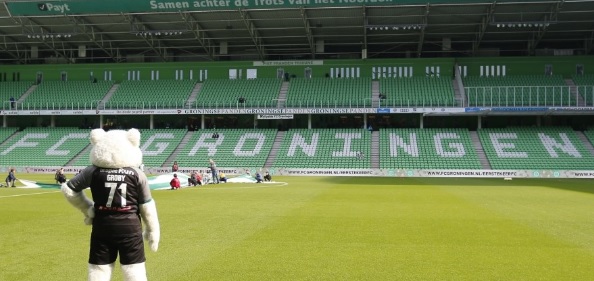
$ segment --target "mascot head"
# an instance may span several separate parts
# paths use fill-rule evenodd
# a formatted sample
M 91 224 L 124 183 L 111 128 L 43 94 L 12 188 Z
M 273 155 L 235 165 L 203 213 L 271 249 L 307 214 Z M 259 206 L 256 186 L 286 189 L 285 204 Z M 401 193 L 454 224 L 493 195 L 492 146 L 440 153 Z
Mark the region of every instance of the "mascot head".
M 111 130 L 106 132 L 102 129 L 93 129 L 90 135 L 90 139 L 92 146 L 90 154 L 90 161 L 93 165 L 104 168 L 139 167 L 142 163 L 142 153 L 140 147 L 140 132 L 136 129 L 131 129 L 127 131 L 121 130 Z

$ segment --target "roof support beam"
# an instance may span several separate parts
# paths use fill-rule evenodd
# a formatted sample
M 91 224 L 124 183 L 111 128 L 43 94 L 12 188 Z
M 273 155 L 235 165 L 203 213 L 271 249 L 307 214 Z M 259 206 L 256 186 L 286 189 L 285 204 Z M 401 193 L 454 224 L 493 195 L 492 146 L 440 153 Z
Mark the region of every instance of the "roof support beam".
M 9 36 L 2 36 L 3 40 L 2 44 L 0 44 L 0 51 L 2 51 L 14 58 L 19 62 L 22 63 L 26 61 L 26 55 L 25 57 L 21 57 L 19 53 L 18 47 L 19 47 L 15 40 Z M 9 52 L 8 45 L 10 44 L 14 44 L 17 50 L 16 54 L 10 51 Z M 14 42 L 8 43 L 10 42 L 5 42 L 7 37 L 11 38 Z M 0 35 L 5 35 L 5 33 L 1 32 L 0 31 Z
M 533 53 L 548 29 L 548 25 L 545 24 L 544 26 L 540 27 L 536 34 L 534 35 L 533 36 L 530 44 L 530 48 L 529 53 L 531 54 Z M 565 0 L 561 0 L 557 2 L 556 2 L 549 13 L 548 18 L 546 15 L 544 21 L 545 22 L 552 22 L 557 21 L 558 15 L 563 6 Z
M 33 27 L 37 28 L 43 33 L 51 33 L 51 32 L 32 19 L 27 17 L 27 20 L 33 25 L 27 25 L 23 22 L 22 18 L 13 18 L 14 22 L 22 27 L 24 31 L 26 31 L 32 34 L 36 33 Z M 62 51 L 59 51 L 55 46 L 55 41 L 53 40 L 58 38 L 50 38 L 51 44 L 46 40 L 49 38 L 40 38 L 39 41 L 52 50 L 55 54 L 60 56 L 64 58 L 68 63 L 72 62 L 72 58 L 68 57 L 63 51 L 65 48 L 64 43 L 65 42 L 61 41 L 62 45 Z
M 214 55 L 215 51 L 213 41 L 206 37 L 206 33 L 204 30 L 196 20 L 190 13 L 186 12 L 180 12 L 180 14 L 187 26 L 194 36 L 194 37 L 202 47 L 206 53 L 208 57 L 212 60 L 214 60 Z
M 261 37 L 254 24 L 250 21 L 251 17 L 247 11 L 243 9 L 239 9 L 239 12 L 242 19 L 256 48 L 258 54 L 260 59 L 264 61 L 265 55 L 265 51 L 263 46 L 262 45 Z
M 362 6 L 363 26 L 363 33 L 362 31 L 363 36 L 362 53 L 362 58 L 365 59 L 366 59 L 368 55 L 367 42 L 368 19 L 367 16 L 367 10 L 366 6 Z
M 164 48 L 160 47 L 161 42 L 159 39 L 155 39 L 152 35 L 147 36 L 140 36 L 155 53 L 160 57 L 163 62 L 167 62 L 168 61 L 166 57 L 164 52 Z M 125 20 L 129 22 L 131 25 L 132 30 L 137 31 L 152 31 L 149 27 L 136 17 L 136 16 L 128 14 L 123 14 Z
M 428 3 L 425 8 L 425 13 L 422 20 L 422 25 L 419 39 L 417 47 L 417 57 L 421 57 L 422 49 L 423 43 L 424 45 L 424 40 L 426 27 L 428 23 L 428 17 L 430 10 L 430 6 Z
M 484 16 L 480 24 L 479 31 L 477 34 L 476 40 L 473 44 L 473 49 L 472 53 L 475 54 L 477 52 L 481 42 L 488 27 L 493 20 L 493 18 L 496 6 L 496 2 L 492 2 L 488 10 L 487 15 Z
M 68 19 L 74 24 L 78 31 L 81 31 L 90 41 L 96 45 L 105 53 L 115 62 L 120 62 L 117 55 L 117 50 L 116 53 L 111 45 L 111 39 L 107 38 L 109 46 L 106 46 L 103 36 L 105 35 L 101 34 L 99 36 L 99 40 L 97 40 L 96 31 L 102 34 L 102 31 L 93 26 L 87 27 L 89 24 L 84 18 L 80 17 L 72 16 L 68 16 Z
M 311 53 L 312 59 L 315 59 L 315 54 L 316 54 L 314 38 L 313 37 L 312 32 L 307 14 L 305 8 L 301 7 L 300 10 L 304 25 L 306 35 L 310 49 Z
M 585 54 L 589 54 L 594 48 L 594 30 L 593 30 L 590 35 L 589 38 L 586 39 L 585 46 Z

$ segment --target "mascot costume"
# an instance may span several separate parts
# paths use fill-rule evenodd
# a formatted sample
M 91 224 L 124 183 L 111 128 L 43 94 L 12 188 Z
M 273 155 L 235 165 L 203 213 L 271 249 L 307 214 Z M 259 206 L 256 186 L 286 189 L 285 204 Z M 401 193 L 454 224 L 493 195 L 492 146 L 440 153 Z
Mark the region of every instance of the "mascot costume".
M 151 195 L 146 176 L 138 167 L 142 164 L 142 153 L 140 149 L 140 132 L 134 128 L 127 131 L 119 130 L 111 130 L 107 133 L 102 129 L 91 130 L 90 138 L 92 149 L 90 155 L 91 166 L 86 168 L 71 180 L 61 185 L 61 189 L 68 202 L 83 213 L 85 223 L 92 226 L 89 257 L 88 276 L 89 281 L 105 281 L 110 280 L 116 259 L 119 253 L 121 268 L 125 281 L 147 280 L 143 239 L 147 240 L 152 251 L 157 251 L 160 238 L 160 230 L 155 203 Z M 94 202 L 87 198 L 83 190 L 90 187 Z M 141 219 L 145 226 L 145 230 L 143 234 Z

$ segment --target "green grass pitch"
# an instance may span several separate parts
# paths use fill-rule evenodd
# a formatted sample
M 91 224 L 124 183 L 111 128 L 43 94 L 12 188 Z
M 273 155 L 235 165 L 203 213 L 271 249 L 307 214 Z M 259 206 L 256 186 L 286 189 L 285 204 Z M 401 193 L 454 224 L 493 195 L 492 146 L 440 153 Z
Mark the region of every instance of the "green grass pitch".
M 287 185 L 226 184 L 175 191 L 153 190 L 160 217 L 162 236 L 159 252 L 153 253 L 147 250 L 147 269 L 150 280 L 178 281 L 187 280 L 474 280 L 594 280 L 594 187 L 591 180 L 555 179 L 515 179 L 511 181 L 490 179 L 308 177 L 275 177 Z M 81 214 L 69 205 L 57 189 L 14 189 L 0 188 L 0 281 L 19 280 L 86 280 L 87 260 L 90 227 L 83 225 Z M 112 280 L 122 280 L 118 266 Z M 38 175 L 50 183 L 53 175 Z

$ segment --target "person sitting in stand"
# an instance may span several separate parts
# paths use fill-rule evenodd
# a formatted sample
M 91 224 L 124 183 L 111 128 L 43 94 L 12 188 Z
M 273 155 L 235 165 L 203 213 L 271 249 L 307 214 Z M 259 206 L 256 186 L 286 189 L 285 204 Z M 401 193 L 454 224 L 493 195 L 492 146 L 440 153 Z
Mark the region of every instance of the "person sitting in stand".
M 179 178 L 178 180 L 177 174 L 173 174 L 174 178 L 170 181 L 171 190 L 176 190 L 181 188 L 181 184 Z
M 270 176 L 269 172 L 266 172 L 264 176 L 264 181 L 266 181 L 270 182 L 271 180 L 271 174 Z
M 222 182 L 227 183 L 227 179 L 225 174 L 222 172 L 220 172 L 219 175 L 219 182 Z

